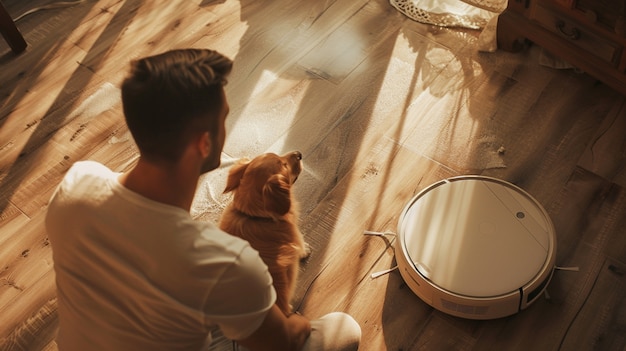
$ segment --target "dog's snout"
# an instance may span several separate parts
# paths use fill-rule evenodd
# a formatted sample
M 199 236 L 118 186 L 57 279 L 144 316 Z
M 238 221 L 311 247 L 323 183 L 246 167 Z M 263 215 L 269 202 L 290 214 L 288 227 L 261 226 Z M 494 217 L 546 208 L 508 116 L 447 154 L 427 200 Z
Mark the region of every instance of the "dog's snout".
M 296 159 L 301 160 L 302 160 L 302 153 L 300 151 L 296 151 L 293 153 L 296 158 Z

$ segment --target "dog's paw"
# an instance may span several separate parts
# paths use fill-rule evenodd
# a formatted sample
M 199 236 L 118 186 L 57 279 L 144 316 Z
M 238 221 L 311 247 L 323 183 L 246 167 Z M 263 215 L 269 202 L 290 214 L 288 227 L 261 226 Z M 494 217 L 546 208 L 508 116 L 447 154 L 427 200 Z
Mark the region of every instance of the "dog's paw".
M 309 258 L 312 252 L 312 249 L 310 245 L 306 242 L 304 242 L 302 250 L 300 254 L 300 260 L 305 260 Z

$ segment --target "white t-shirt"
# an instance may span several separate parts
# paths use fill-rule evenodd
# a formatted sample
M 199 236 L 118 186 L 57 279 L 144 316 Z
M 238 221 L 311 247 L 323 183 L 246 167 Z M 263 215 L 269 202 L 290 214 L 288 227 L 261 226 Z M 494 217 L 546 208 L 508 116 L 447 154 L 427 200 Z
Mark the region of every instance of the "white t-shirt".
M 46 226 L 52 247 L 57 287 L 60 328 L 56 343 L 61 351 L 109 350 L 113 351 L 138 350 L 200 350 L 210 342 L 210 329 L 218 325 L 226 337 L 236 340 L 247 337 L 260 326 L 276 298 L 270 274 L 258 254 L 247 242 L 222 232 L 212 224 L 193 220 L 185 210 L 148 199 L 122 186 L 117 179 L 119 174 L 96 162 L 85 161 L 77 163 L 69 170 L 50 201 L 46 218 Z

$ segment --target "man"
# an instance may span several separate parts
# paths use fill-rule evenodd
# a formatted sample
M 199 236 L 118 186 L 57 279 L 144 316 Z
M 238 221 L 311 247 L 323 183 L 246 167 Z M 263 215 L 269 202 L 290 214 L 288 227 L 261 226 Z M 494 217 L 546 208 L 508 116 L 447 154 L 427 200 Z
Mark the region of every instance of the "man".
M 360 337 L 360 327 L 352 318 L 342 313 L 332 313 L 312 322 L 296 313 L 286 317 L 275 304 L 276 296 L 269 273 L 259 256 L 246 242 L 222 232 L 211 224 L 192 220 L 189 211 L 200 175 L 219 166 L 225 138 L 225 119 L 229 110 L 223 88 L 233 64 L 229 59 L 212 50 L 188 49 L 176 50 L 134 61 L 129 76 L 122 84 L 122 102 L 127 124 L 140 151 L 138 163 L 127 174 L 114 173 L 103 165 L 90 161 L 78 162 L 69 170 L 50 201 L 45 223 L 52 246 L 56 276 L 60 327 L 57 342 L 60 351 L 87 350 L 204 350 L 211 341 L 210 330 L 216 326 L 228 337 L 250 350 L 357 350 Z

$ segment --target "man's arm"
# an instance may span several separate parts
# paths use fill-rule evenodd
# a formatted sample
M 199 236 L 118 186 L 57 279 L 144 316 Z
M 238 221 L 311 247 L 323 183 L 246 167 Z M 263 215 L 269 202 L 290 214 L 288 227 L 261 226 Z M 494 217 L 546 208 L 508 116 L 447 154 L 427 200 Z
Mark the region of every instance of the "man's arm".
M 278 350 L 293 351 L 297 351 L 301 350 L 311 331 L 310 323 L 308 319 L 298 314 L 292 314 L 287 318 L 283 313 L 276 305 L 273 305 L 259 328 L 250 336 L 237 342 L 241 345 L 253 351 L 274 351 Z

